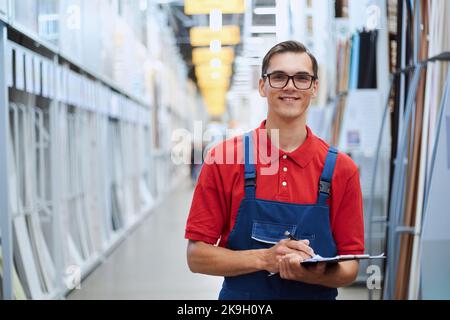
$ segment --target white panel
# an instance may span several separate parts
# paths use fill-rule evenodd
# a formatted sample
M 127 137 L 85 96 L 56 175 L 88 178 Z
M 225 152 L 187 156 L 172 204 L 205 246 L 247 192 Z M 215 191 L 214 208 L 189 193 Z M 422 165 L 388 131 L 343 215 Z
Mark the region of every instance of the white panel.
M 75 100 L 75 105 L 78 107 L 82 107 L 82 103 L 81 86 L 81 78 L 78 74 L 74 73 L 75 88 L 76 88 L 74 100 Z
M 93 99 L 92 88 L 92 83 L 91 83 L 90 79 L 85 78 L 86 88 L 86 95 L 85 93 L 86 104 L 89 110 L 94 111 Z
M 67 71 L 68 75 L 68 80 L 67 84 L 68 94 L 68 103 L 75 105 L 76 86 L 75 77 L 74 73 L 70 70 Z
M 7 46 L 6 57 L 6 65 L 7 79 L 7 83 L 8 87 L 13 87 L 14 82 L 13 67 L 12 69 L 13 63 L 13 59 L 12 61 L 13 55 L 13 48 L 9 45 Z
M 55 98 L 57 101 L 61 101 L 62 80 L 61 69 L 62 69 L 60 65 L 57 65 L 55 69 Z
M 37 263 L 39 263 L 41 267 L 43 278 L 49 293 L 54 290 L 55 286 L 56 273 L 53 261 L 52 261 L 48 247 L 45 241 L 37 212 L 30 216 L 30 235 L 31 239 L 34 243 L 37 249 L 36 255 L 38 259 Z
M 119 108 L 118 103 L 119 103 L 118 98 L 116 94 L 112 94 L 111 98 L 110 115 L 110 116 L 115 117 L 119 116 L 118 115 Z
M 44 58 L 41 63 L 42 71 L 42 96 L 47 97 L 49 96 L 49 83 L 47 62 Z
M 345 152 L 350 152 L 355 150 L 374 155 L 377 144 L 378 136 L 381 126 L 383 106 L 381 101 L 380 90 L 366 90 L 356 90 L 350 91 L 347 100 L 339 141 L 339 149 Z
M 15 71 L 16 69 L 15 78 L 15 85 L 16 89 L 20 90 L 24 90 L 25 86 L 24 79 L 24 66 L 23 57 L 24 53 L 23 52 L 20 48 L 16 47 L 15 48 Z
M 81 108 L 85 109 L 83 93 L 83 81 L 82 77 L 78 74 L 76 74 L 76 86 L 77 90 L 76 99 L 76 105 Z
M 91 91 L 91 87 L 89 79 L 85 78 L 84 79 L 84 91 L 85 89 L 84 96 L 85 102 L 87 109 L 91 111 L 93 110 L 91 100 L 92 102 Z
M 75 103 L 74 98 L 75 84 L 74 75 L 72 71 L 68 70 L 67 71 L 67 103 L 70 104 L 74 105 Z
M 16 164 L 14 156 L 13 143 L 11 134 L 9 134 L 8 141 L 8 160 L 10 167 L 8 178 L 9 182 L 9 190 L 10 204 L 11 212 L 13 216 L 17 214 L 19 209 L 19 201 L 17 191 L 18 191 L 17 180 L 17 173 Z M 27 298 L 24 289 L 20 280 L 17 274 L 16 267 L 14 264 L 13 269 L 13 285 L 14 295 L 16 299 L 23 300 Z M 0 248 L 0 272 L 2 271 L 1 254 L 1 245 Z M 17 107 L 13 104 L 11 104 L 10 108 L 14 109 Z
M 59 99 L 60 101 L 65 103 L 67 99 L 66 80 L 66 76 L 65 67 L 61 66 L 60 65 L 59 72 L 60 72 L 58 80 L 59 84 Z
M 34 73 L 33 71 L 34 79 L 34 94 L 39 95 L 41 94 L 41 60 L 36 54 L 33 58 L 33 63 Z
M 67 240 L 69 252 L 69 260 L 68 264 L 73 264 L 79 266 L 81 266 L 83 263 L 83 259 L 70 233 L 67 233 Z
M 53 61 L 49 60 L 48 62 L 47 60 L 47 64 L 48 72 L 47 70 L 48 80 L 48 96 L 53 99 L 55 96 L 55 78 L 54 65 Z
M 33 56 L 30 52 L 26 52 L 25 55 L 25 67 L 26 87 L 26 91 L 33 94 L 34 92 L 34 85 L 33 66 Z
M 350 32 L 352 33 L 364 27 L 366 23 L 366 9 L 368 5 L 368 0 L 350 0 L 348 6 L 349 14 L 350 20 L 349 18 Z
M 26 281 L 29 288 L 32 299 L 40 299 L 43 295 L 38 276 L 38 271 L 34 259 L 27 227 L 25 221 L 25 217 L 23 215 L 16 217 L 13 221 L 13 228 L 14 228 L 17 246 L 17 250 L 16 255 L 21 259 L 23 267 L 23 272 L 26 278 Z

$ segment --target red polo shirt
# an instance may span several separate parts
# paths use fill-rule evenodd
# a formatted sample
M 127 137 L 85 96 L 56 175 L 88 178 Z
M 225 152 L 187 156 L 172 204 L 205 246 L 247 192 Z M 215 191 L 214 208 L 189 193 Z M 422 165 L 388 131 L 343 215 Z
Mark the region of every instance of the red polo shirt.
M 197 240 L 212 244 L 219 242 L 220 246 L 225 247 L 230 233 L 234 226 L 238 210 L 244 195 L 244 175 L 242 135 L 223 142 L 214 147 L 207 155 L 196 186 L 186 227 L 185 238 L 193 240 Z M 303 204 L 313 204 L 317 202 L 319 182 L 324 165 L 329 146 L 326 142 L 315 136 L 307 126 L 307 137 L 304 143 L 295 150 L 289 153 L 277 149 L 270 142 L 268 138 L 266 143 L 268 150 L 276 150 L 275 157 L 265 156 L 268 152 L 255 143 L 256 172 L 256 197 L 261 199 Z M 331 196 L 328 202 L 330 206 L 330 224 L 339 254 L 359 254 L 364 252 L 364 226 L 362 197 L 359 178 L 358 168 L 350 157 L 339 151 L 332 180 Z M 265 120 L 255 132 L 255 142 L 259 141 L 260 130 L 265 128 Z

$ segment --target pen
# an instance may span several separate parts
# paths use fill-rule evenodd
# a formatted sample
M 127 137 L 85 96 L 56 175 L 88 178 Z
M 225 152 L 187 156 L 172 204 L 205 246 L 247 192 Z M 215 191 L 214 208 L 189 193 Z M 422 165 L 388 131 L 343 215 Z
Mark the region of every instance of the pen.
M 297 241 L 299 240 L 295 238 L 290 232 L 286 230 L 284 233 L 285 237 L 286 236 L 291 240 Z

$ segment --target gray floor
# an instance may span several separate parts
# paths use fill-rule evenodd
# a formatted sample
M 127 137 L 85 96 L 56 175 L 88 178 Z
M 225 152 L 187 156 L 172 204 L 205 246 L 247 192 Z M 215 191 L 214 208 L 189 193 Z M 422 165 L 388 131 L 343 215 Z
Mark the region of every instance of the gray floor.
M 72 299 L 160 299 L 164 300 L 179 299 L 216 299 L 222 281 L 220 277 L 215 277 L 190 273 L 186 261 L 186 241 L 184 237 L 184 227 L 192 196 L 192 186 L 187 182 L 182 185 L 143 222 L 129 237 L 117 247 L 104 263 L 91 273 L 81 284 L 81 289 L 73 291 L 67 298 Z M 367 299 L 367 290 L 362 287 L 340 289 L 339 299 Z

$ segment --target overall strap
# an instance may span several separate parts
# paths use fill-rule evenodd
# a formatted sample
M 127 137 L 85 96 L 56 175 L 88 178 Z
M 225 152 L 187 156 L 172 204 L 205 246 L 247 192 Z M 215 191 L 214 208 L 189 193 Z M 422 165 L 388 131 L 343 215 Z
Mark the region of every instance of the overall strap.
M 326 205 L 326 200 L 329 198 L 331 190 L 331 182 L 337 158 L 338 152 L 335 148 L 330 146 L 325 162 L 324 168 L 321 175 L 320 179 L 319 186 L 318 205 Z
M 255 164 L 254 159 L 253 133 L 252 131 L 247 133 L 243 135 L 244 157 L 244 162 L 245 196 L 247 198 L 255 198 L 256 174 Z

